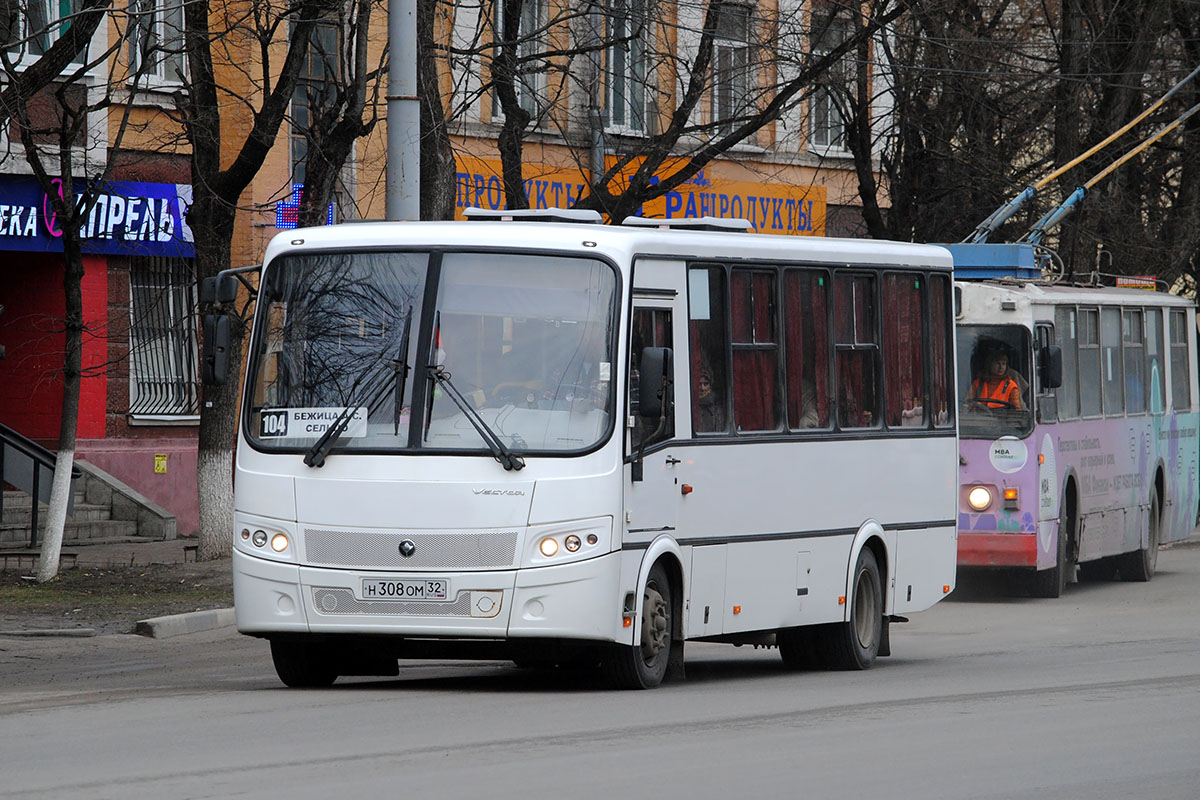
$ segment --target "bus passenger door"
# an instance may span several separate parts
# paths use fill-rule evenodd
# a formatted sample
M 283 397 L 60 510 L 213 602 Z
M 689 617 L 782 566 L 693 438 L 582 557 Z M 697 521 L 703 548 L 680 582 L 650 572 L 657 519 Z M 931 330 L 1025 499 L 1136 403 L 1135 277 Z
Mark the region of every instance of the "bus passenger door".
M 648 543 L 662 533 L 674 534 L 685 485 L 683 476 L 684 454 L 674 445 L 680 409 L 687 408 L 686 355 L 677 345 L 686 342 L 686 337 L 676 334 L 675 325 L 686 316 L 675 305 L 683 303 L 680 294 L 671 289 L 662 288 L 654 289 L 642 288 L 641 281 L 649 270 L 639 270 L 635 278 L 633 320 L 630 342 L 628 445 L 625 468 L 625 503 L 624 538 L 627 543 Z M 652 390 L 650 376 L 641 373 L 641 353 L 648 347 L 663 347 L 672 349 L 673 406 L 664 423 L 658 418 L 642 417 L 639 413 L 639 392 Z M 682 281 L 683 270 L 680 265 L 678 279 Z

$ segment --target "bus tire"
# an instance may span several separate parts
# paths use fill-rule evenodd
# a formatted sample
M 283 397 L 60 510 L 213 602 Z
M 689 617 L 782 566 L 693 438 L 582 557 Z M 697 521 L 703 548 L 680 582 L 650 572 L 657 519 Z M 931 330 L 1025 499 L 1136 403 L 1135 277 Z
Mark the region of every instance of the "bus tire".
M 1157 489 L 1151 492 L 1149 512 L 1147 547 L 1117 556 L 1117 567 L 1122 581 L 1139 582 L 1149 581 L 1153 577 L 1156 567 L 1160 537 L 1159 499 Z
M 1093 582 L 1104 582 L 1113 580 L 1117 573 L 1117 565 L 1114 557 L 1107 557 L 1078 564 L 1080 581 Z
M 849 620 L 834 624 L 817 633 L 823 647 L 826 666 L 832 669 L 849 670 L 865 670 L 873 665 L 881 646 L 883 627 L 883 591 L 877 560 L 870 547 L 863 547 L 857 561 L 851 586 Z
M 274 639 L 270 641 L 272 658 L 278 677 L 287 686 L 293 688 L 325 688 L 331 686 L 337 678 L 338 674 L 333 661 L 325 648 L 307 643 Z
M 667 572 L 659 562 L 651 568 L 643 592 L 641 618 L 641 642 L 634 646 L 614 645 L 603 658 L 603 671 L 608 681 L 614 688 L 631 689 L 646 689 L 658 686 L 666 674 L 671 654 L 674 613 L 671 588 Z

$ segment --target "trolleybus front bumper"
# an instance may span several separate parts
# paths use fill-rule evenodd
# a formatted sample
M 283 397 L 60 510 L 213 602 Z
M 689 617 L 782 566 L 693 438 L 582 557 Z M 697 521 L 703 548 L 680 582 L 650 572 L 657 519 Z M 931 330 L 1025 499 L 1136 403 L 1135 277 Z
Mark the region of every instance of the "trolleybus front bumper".
M 958 535 L 958 565 L 962 567 L 1037 567 L 1038 551 L 1037 533 L 972 533 L 960 531 Z

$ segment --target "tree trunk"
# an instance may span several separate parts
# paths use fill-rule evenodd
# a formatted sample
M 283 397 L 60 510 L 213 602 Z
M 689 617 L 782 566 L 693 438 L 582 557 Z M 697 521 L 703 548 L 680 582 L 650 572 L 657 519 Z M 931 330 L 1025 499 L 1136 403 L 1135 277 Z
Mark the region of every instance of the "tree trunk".
M 77 225 L 72 229 L 69 225 L 63 236 L 64 244 L 65 349 L 63 377 L 63 396 L 58 448 L 48 514 L 41 550 L 37 575 L 38 582 L 46 582 L 56 577 L 58 573 L 67 509 L 72 489 L 71 476 L 77 435 L 82 357 L 83 312 L 81 283 L 84 272 Z
M 420 217 L 426 220 L 447 220 L 453 218 L 456 199 L 456 169 L 439 82 L 439 63 L 434 42 L 436 22 L 437 0 L 417 0 L 417 46 L 418 50 L 417 93 L 420 99 L 420 184 L 421 188 Z

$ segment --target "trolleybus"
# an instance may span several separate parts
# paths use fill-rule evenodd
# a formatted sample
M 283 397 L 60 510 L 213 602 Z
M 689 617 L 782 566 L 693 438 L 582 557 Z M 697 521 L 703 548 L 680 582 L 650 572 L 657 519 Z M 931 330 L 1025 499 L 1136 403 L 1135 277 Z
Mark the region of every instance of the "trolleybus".
M 704 219 L 689 230 L 637 218 L 613 226 L 503 212 L 507 218 L 438 223 L 367 223 L 290 231 L 273 239 L 265 254 L 249 351 L 236 456 L 233 570 L 237 627 L 245 634 L 268 639 L 278 676 L 289 686 L 324 686 L 345 675 L 397 675 L 398 659 L 428 657 L 502 658 L 524 665 L 594 664 L 619 686 L 645 689 L 682 672 L 685 641 L 776 644 L 786 664 L 864 669 L 889 651 L 889 623 L 934 604 L 955 587 L 957 492 L 951 258 L 945 249 L 922 245 L 749 234 L 744 223 Z
M 1146 581 L 1154 575 L 1159 545 L 1189 536 L 1196 524 L 1199 489 L 1196 306 L 1186 299 L 1154 291 L 1051 283 L 1023 278 L 956 282 L 960 427 L 959 566 L 1007 570 L 1035 596 L 1058 597 L 1078 572 L 1080 578 Z

